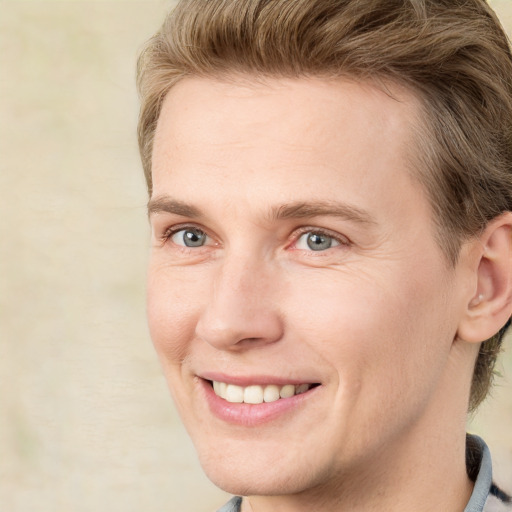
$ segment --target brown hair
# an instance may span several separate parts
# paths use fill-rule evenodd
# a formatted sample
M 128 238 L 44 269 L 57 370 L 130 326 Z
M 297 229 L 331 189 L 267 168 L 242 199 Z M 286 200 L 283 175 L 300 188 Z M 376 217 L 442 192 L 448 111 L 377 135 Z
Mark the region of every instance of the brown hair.
M 151 161 L 154 134 L 164 98 L 174 84 L 187 75 L 224 77 L 239 73 L 256 76 L 299 77 L 304 76 L 336 77 L 347 76 L 357 79 L 398 83 L 415 92 L 422 105 L 421 117 L 416 136 L 418 147 L 416 173 L 428 192 L 437 225 L 439 243 L 451 263 L 455 265 L 462 241 L 480 232 L 490 220 L 505 211 L 512 211 L 512 60 L 507 38 L 496 16 L 484 0 L 182 0 L 147 44 L 138 61 L 138 83 L 141 105 L 138 133 L 140 151 L 149 194 L 152 190 Z M 483 343 L 475 366 L 469 408 L 474 410 L 485 397 L 491 385 L 494 366 L 505 328 Z

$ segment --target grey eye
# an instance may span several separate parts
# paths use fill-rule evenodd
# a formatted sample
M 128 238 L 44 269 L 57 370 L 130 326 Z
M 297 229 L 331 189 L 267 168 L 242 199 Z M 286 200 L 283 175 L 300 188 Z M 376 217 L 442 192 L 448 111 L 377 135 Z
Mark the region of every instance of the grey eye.
M 340 245 L 339 242 L 332 237 L 326 234 L 318 232 L 307 232 L 302 235 L 298 240 L 296 246 L 299 249 L 305 250 L 320 251 L 326 250 L 333 247 Z
M 180 230 L 173 234 L 172 241 L 177 245 L 188 247 L 200 247 L 206 244 L 207 236 L 202 230 L 195 228 L 189 228 Z

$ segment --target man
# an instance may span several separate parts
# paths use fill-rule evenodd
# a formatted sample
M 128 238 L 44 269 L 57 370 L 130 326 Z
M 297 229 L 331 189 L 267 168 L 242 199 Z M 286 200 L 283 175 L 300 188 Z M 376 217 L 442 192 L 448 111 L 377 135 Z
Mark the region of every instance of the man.
M 474 410 L 486 395 L 503 333 L 512 311 L 512 60 L 505 35 L 484 0 L 190 0 L 181 2 L 146 48 L 138 64 L 142 103 L 138 137 L 150 196 L 148 206 L 153 236 L 148 285 L 148 315 L 151 334 L 177 407 L 196 447 L 205 472 L 216 485 L 237 496 L 222 511 L 510 511 L 510 499 L 492 484 L 490 455 L 482 440 L 464 435 L 467 410 Z

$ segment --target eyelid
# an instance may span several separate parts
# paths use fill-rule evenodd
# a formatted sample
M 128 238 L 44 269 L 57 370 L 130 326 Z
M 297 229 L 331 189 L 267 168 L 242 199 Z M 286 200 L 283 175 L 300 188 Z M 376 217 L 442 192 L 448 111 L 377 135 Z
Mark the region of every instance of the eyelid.
M 213 240 L 213 238 L 205 228 L 199 224 L 193 223 L 187 222 L 189 223 L 185 223 L 175 224 L 165 228 L 162 232 L 162 234 L 157 236 L 157 238 L 163 245 L 170 242 L 171 238 L 177 233 L 181 231 L 192 230 L 198 230 L 202 232 L 206 235 L 208 239 Z M 198 249 L 205 246 L 200 246 L 194 249 Z
M 337 232 L 322 227 L 314 226 L 304 226 L 294 230 L 291 236 L 291 243 L 287 244 L 287 248 L 293 248 L 293 247 L 301 236 L 307 233 L 315 233 L 333 238 L 335 240 L 339 243 L 339 246 L 350 246 L 351 242 L 348 237 Z M 171 238 L 179 231 L 190 229 L 197 229 L 205 233 L 210 240 L 215 240 L 215 237 L 210 234 L 208 230 L 199 223 L 183 222 L 184 223 L 174 224 L 163 229 L 161 234 L 157 234 L 157 240 L 164 244 L 169 243 Z M 217 245 L 215 242 L 213 245 Z
M 307 233 L 313 233 L 322 235 L 327 236 L 337 241 L 340 246 L 348 246 L 352 244 L 349 238 L 337 232 L 329 230 L 329 229 L 311 226 L 304 226 L 294 231 L 292 235 L 293 241 L 291 245 L 295 245 L 301 236 Z

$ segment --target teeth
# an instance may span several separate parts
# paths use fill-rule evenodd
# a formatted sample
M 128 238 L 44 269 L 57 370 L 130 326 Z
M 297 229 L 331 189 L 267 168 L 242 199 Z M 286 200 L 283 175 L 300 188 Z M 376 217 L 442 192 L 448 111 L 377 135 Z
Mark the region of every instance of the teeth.
M 244 396 L 244 402 L 251 404 L 259 404 L 263 402 L 264 398 L 264 391 L 262 387 L 258 385 L 253 385 L 245 388 L 243 396 Z
M 268 385 L 267 387 L 266 385 L 263 394 L 264 401 L 268 403 L 269 402 L 277 401 L 280 397 L 280 390 L 278 386 L 274 385 Z
M 304 393 L 311 388 L 311 384 L 304 384 L 296 385 L 290 384 L 282 386 L 272 385 L 261 386 L 259 385 L 252 385 L 245 387 L 229 384 L 222 382 L 213 381 L 213 388 L 216 395 L 231 403 L 237 403 L 260 404 L 264 402 L 273 402 L 283 398 L 289 398 L 295 395 Z
M 284 385 L 280 390 L 280 397 L 283 398 L 288 398 L 294 396 L 295 392 L 295 386 L 293 385 Z
M 226 389 L 225 398 L 228 402 L 235 403 L 244 403 L 244 388 L 235 385 L 229 384 Z
M 226 383 L 214 381 L 213 383 L 213 387 L 216 394 L 224 399 L 226 395 L 226 390 L 227 386 Z
M 309 390 L 310 386 L 307 384 L 302 384 L 298 386 L 297 387 L 295 393 L 296 394 L 301 394 Z

